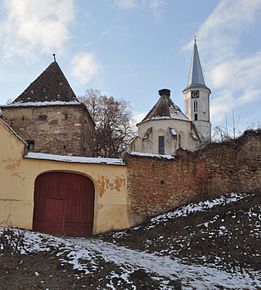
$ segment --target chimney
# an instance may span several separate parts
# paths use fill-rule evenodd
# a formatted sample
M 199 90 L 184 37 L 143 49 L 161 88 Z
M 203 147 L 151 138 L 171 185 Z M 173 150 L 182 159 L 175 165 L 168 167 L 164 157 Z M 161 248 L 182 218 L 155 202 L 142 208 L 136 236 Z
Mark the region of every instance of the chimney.
M 171 91 L 168 89 L 162 89 L 158 91 L 158 92 L 161 97 L 165 96 L 170 97 L 170 95 Z

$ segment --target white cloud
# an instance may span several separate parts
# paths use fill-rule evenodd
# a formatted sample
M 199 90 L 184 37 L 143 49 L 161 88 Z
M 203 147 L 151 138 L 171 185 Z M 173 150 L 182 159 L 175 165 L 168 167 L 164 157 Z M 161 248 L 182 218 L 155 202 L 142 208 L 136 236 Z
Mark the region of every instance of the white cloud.
M 215 97 L 211 102 L 211 111 L 210 109 L 211 115 L 211 119 L 212 119 L 216 120 L 214 121 L 220 123 L 224 118 L 228 112 L 232 111 L 235 107 L 235 101 L 232 94 L 230 90 L 225 90 L 225 89 L 218 93 L 217 93 Z
M 10 57 L 15 56 L 32 57 L 37 54 L 50 53 L 62 50 L 70 36 L 69 27 L 74 18 L 74 0 L 22 0 L 6 0 L 3 4 L 6 17 L 0 24 L 0 33 L 2 41 L 1 45 L 4 50 L 5 56 Z
M 161 15 L 161 8 L 164 4 L 165 1 L 163 0 L 147 0 L 149 7 L 152 9 L 155 19 L 159 19 Z
M 130 9 L 136 7 L 138 4 L 138 0 L 114 0 L 113 3 L 119 8 L 126 9 Z
M 257 53 L 245 58 L 238 58 L 235 56 L 229 61 L 225 61 L 218 64 L 211 68 L 209 77 L 212 84 L 217 89 L 224 87 L 228 87 L 234 91 L 243 90 L 247 87 L 253 87 L 260 85 L 261 60 L 261 51 L 257 52 Z
M 239 43 L 241 35 L 254 24 L 257 17 L 261 12 L 261 0 L 239 0 L 235 1 L 227 0 L 222 0 L 205 22 L 201 26 L 197 34 L 197 38 L 199 39 L 201 49 L 206 56 L 213 59 L 217 63 L 222 60 L 233 57 L 235 53 L 235 46 Z
M 257 52 L 257 53 L 247 58 L 239 59 L 234 58 L 232 61 L 218 64 L 209 70 L 210 83 L 214 90 L 213 99 L 211 102 L 211 116 L 215 122 L 221 122 L 226 116 L 230 112 L 235 109 L 248 104 L 258 99 L 258 96 L 261 100 L 260 74 L 261 70 L 261 52 Z
M 101 65 L 97 60 L 95 55 L 91 53 L 85 53 L 87 52 L 83 53 L 80 53 L 74 56 L 74 57 L 71 62 L 72 66 L 72 73 L 75 78 L 78 82 L 82 84 L 86 84 L 95 77 L 99 75 L 100 74 L 102 70 L 102 66 Z
M 134 119 L 135 124 L 139 123 L 144 119 L 148 112 L 135 112 L 133 113 Z
M 251 88 L 246 91 L 244 91 L 244 94 L 239 97 L 237 101 L 240 104 L 238 105 L 243 105 L 247 103 L 251 102 L 255 100 L 259 97 L 261 101 L 261 89 L 251 89 Z
M 211 113 L 212 122 L 220 122 L 225 119 L 226 114 L 231 114 L 232 110 L 246 105 L 256 100 L 260 96 L 261 86 L 260 88 L 261 50 L 255 52 L 250 55 L 243 55 L 238 53 L 238 49 L 242 36 L 252 29 L 261 13 L 261 0 L 240 0 L 236 1 L 222 0 L 213 11 L 204 23 L 200 27 L 197 34 L 198 43 L 203 65 L 206 69 L 204 74 L 208 85 L 212 90 Z M 191 47 L 191 42 L 183 48 Z
M 155 18 L 155 19 L 159 19 L 161 15 L 161 7 L 165 4 L 165 0 L 113 0 L 114 5 L 122 9 L 131 9 L 139 7 L 145 4 L 147 6 L 151 9 Z

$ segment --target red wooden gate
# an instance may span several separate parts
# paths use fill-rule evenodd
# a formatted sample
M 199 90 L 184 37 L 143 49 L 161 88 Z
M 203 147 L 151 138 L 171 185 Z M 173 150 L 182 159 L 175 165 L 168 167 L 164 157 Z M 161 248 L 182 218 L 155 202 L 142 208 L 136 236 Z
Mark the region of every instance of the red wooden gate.
M 72 173 L 56 172 L 51 172 L 39 175 L 35 182 L 34 205 L 33 230 L 47 233 L 56 234 L 83 235 L 92 234 L 94 209 L 94 186 L 92 181 L 88 178 L 84 176 Z

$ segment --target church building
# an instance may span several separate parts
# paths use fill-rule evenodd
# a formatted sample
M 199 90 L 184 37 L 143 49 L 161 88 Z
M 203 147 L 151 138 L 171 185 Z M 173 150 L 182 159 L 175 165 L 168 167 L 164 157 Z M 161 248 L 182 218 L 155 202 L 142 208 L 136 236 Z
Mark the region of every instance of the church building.
M 95 124 L 85 105 L 79 101 L 69 84 L 65 76 L 55 59 L 40 76 L 27 87 L 25 91 L 10 104 L 1 107 L 2 113 L 2 118 L 22 139 L 26 141 L 29 151 L 64 155 L 87 156 L 92 156 L 94 151 L 94 144 Z
M 204 79 L 197 46 L 196 39 L 194 39 L 193 55 L 190 69 L 187 87 L 183 91 L 185 106 L 185 115 L 181 110 L 172 100 L 170 96 L 170 90 L 166 89 L 159 90 L 160 97 L 158 101 L 141 122 L 137 124 L 138 130 L 138 134 L 131 146 L 131 151 L 145 153 L 159 154 L 166 155 L 173 154 L 177 149 L 181 148 L 193 151 L 203 142 L 211 140 L 211 129 L 209 103 L 210 90 L 206 85 Z

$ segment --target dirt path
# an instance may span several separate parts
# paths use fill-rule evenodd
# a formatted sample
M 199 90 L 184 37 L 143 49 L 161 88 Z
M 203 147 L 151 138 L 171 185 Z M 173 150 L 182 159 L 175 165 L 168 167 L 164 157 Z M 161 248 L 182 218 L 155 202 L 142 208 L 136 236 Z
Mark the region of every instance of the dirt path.
M 198 289 L 221 289 L 216 287 L 216 285 L 225 287 L 226 288 L 238 288 L 256 289 L 256 286 L 261 287 L 261 282 L 256 280 L 254 284 L 252 279 L 247 273 L 237 274 L 239 273 L 233 275 L 221 270 L 204 266 L 190 265 L 183 264 L 179 259 L 173 260 L 165 256 L 161 256 L 140 251 L 133 250 L 106 242 L 94 239 L 89 240 L 85 239 L 70 239 L 70 241 L 86 249 L 97 252 L 107 261 L 112 262 L 116 264 L 130 267 L 134 269 L 143 269 L 147 272 L 156 274 L 162 277 L 175 280 L 178 279 L 182 279 L 183 286 L 190 286 L 192 285 Z

